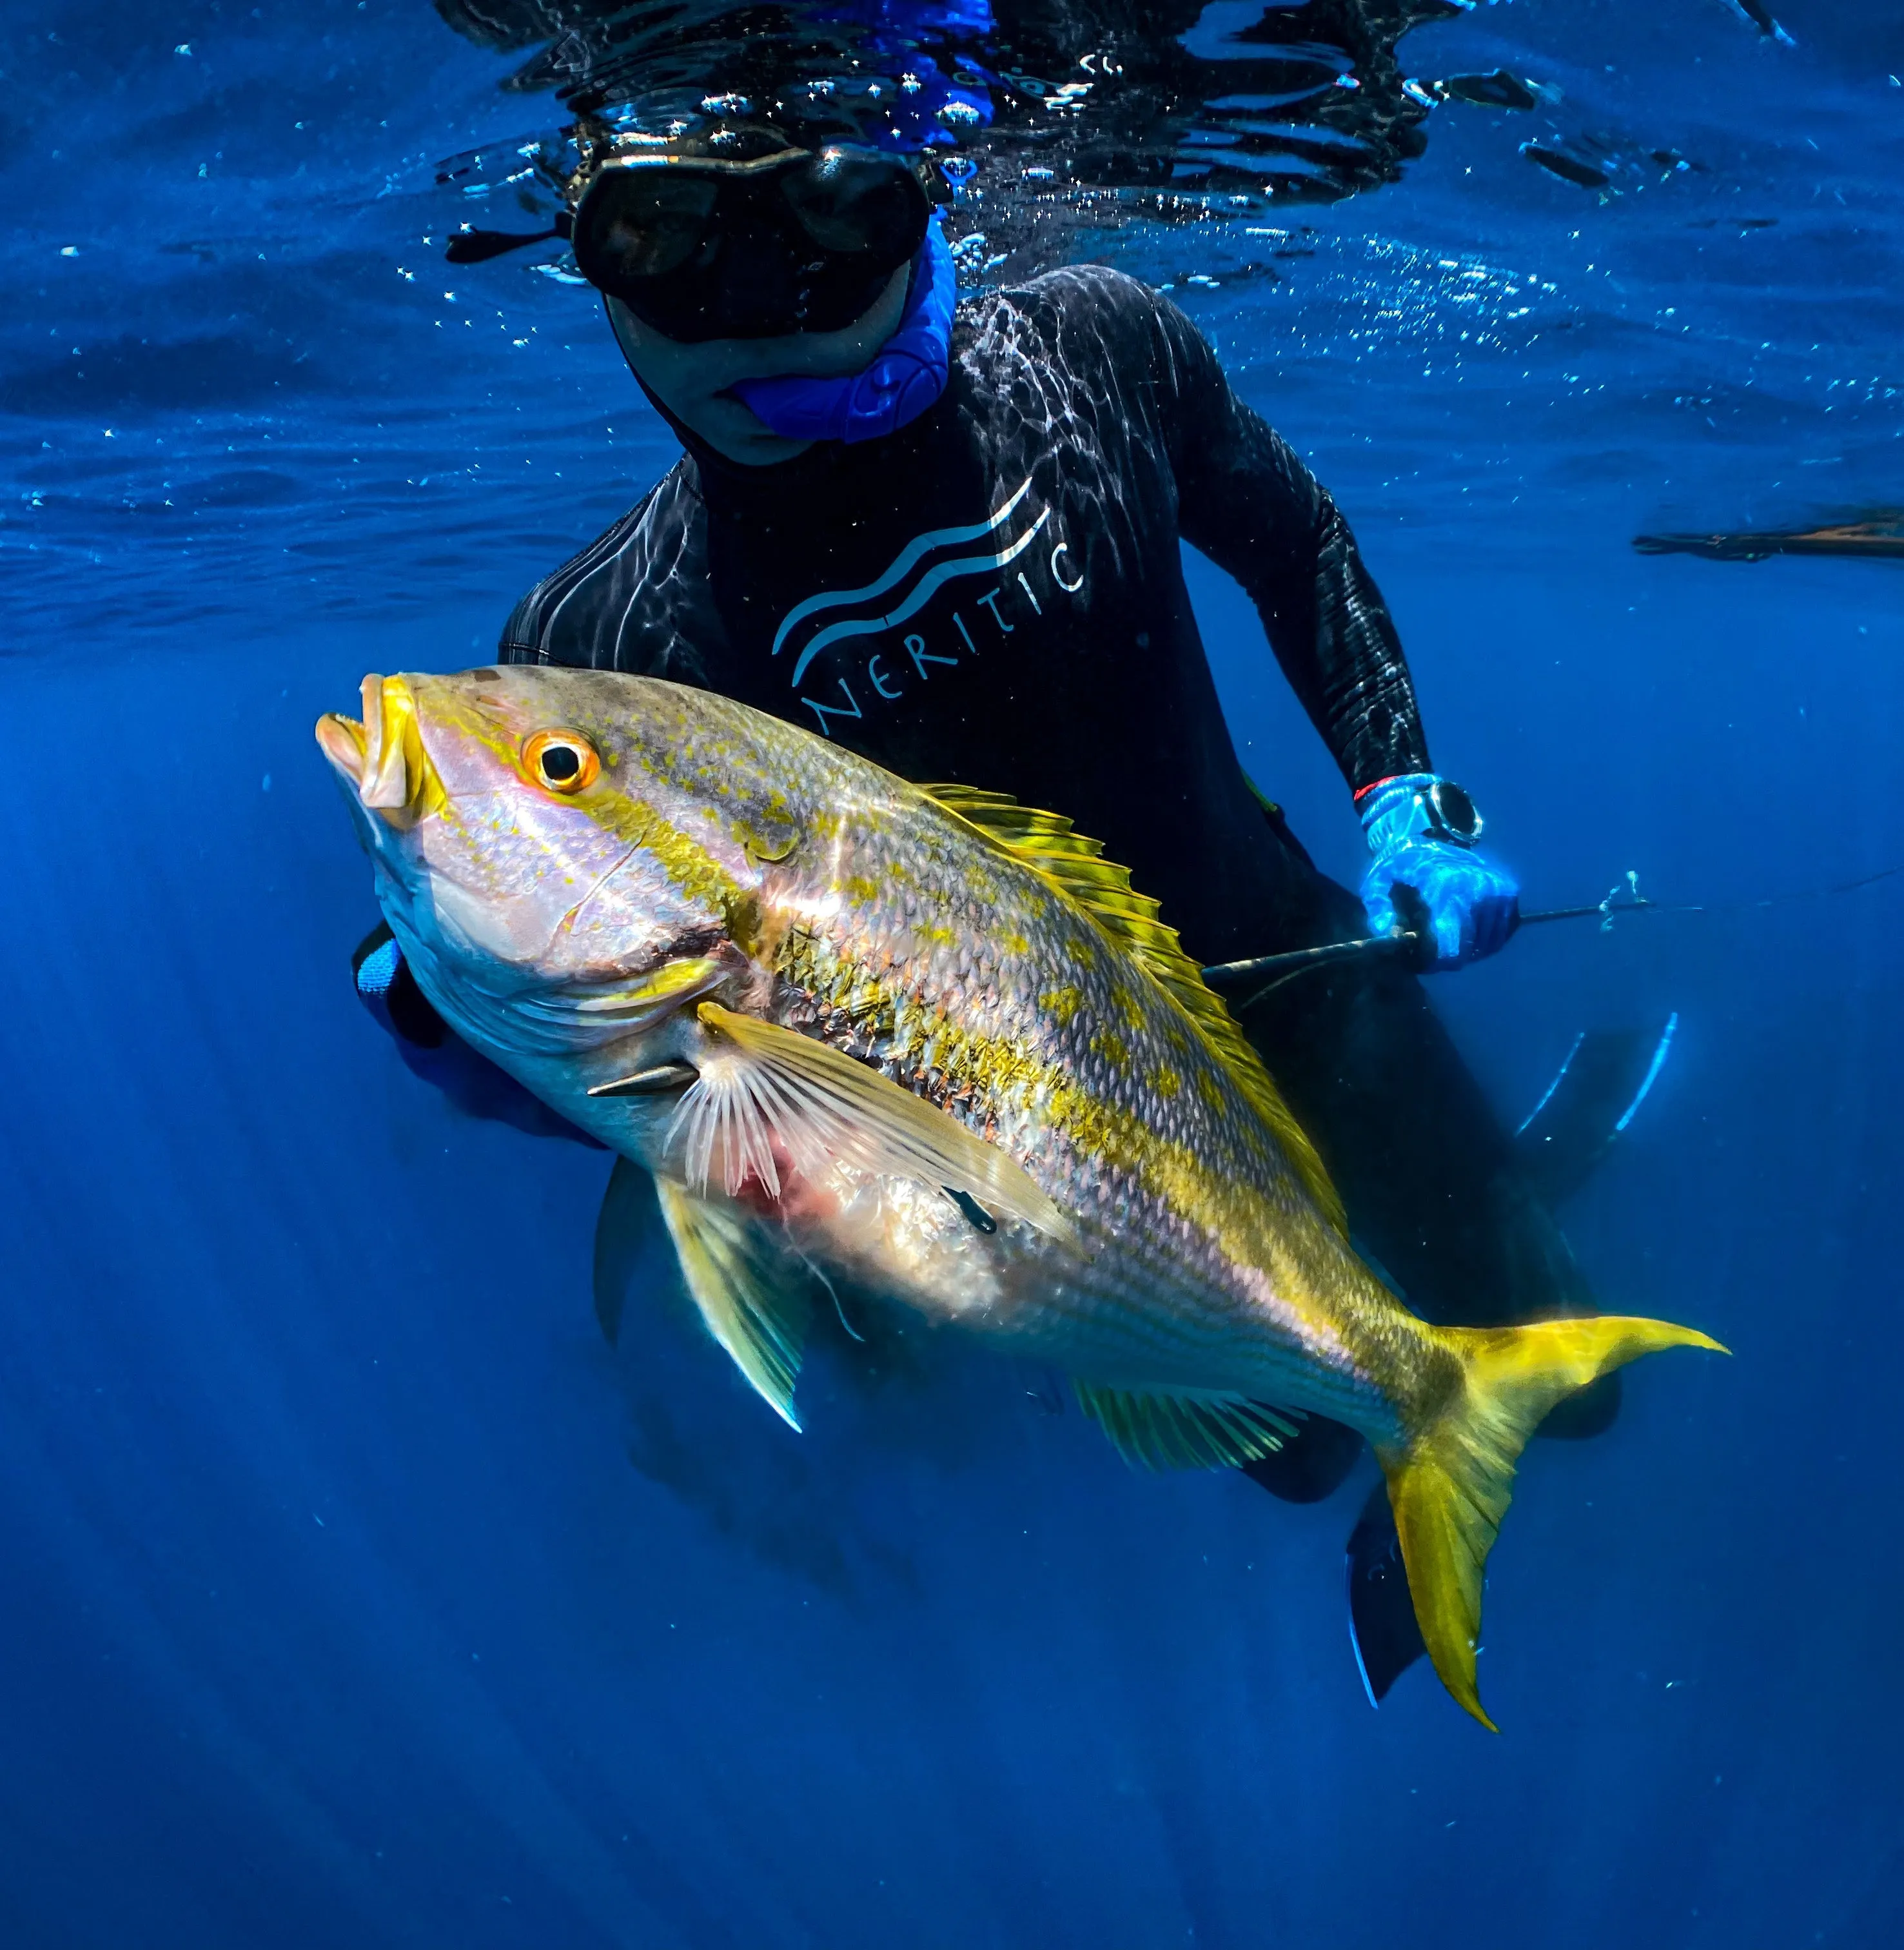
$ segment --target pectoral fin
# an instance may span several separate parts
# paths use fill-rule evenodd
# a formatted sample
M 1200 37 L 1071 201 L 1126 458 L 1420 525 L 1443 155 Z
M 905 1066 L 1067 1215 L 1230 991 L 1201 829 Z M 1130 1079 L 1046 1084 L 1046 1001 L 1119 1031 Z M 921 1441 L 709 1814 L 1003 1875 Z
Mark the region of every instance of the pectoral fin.
M 802 1360 L 810 1310 L 807 1276 L 765 1223 L 723 1202 L 702 1198 L 664 1178 L 656 1182 L 662 1213 L 675 1245 L 684 1282 L 713 1338 L 726 1350 L 755 1389 L 795 1431 L 801 1428 L 793 1408 L 795 1386 Z
M 1132 1466 L 1151 1469 L 1233 1468 L 1274 1452 L 1296 1432 L 1295 1423 L 1277 1410 L 1239 1397 L 1198 1397 L 1126 1391 L 1075 1381 L 1074 1387 L 1082 1409 Z
M 876 1069 L 811 1037 L 704 1001 L 697 1011 L 711 1042 L 699 1059 L 700 1076 L 678 1107 L 670 1139 L 691 1185 L 718 1185 L 731 1196 L 754 1177 L 775 1197 L 781 1189 L 776 1148 L 804 1176 L 820 1176 L 840 1162 L 876 1175 L 910 1179 L 959 1199 L 964 1193 L 989 1216 L 1019 1219 L 1053 1235 L 1070 1237 L 1071 1223 L 1015 1159 L 945 1112 L 891 1081 Z

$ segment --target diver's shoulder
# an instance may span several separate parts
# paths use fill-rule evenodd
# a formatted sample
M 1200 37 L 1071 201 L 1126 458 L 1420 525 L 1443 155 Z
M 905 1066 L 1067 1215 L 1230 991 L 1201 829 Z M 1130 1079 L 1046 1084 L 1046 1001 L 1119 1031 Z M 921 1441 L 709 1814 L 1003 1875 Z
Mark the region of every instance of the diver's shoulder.
M 690 464 L 684 461 L 672 469 L 630 509 L 563 565 L 534 584 L 517 603 L 501 635 L 499 661 L 622 668 L 627 650 L 631 615 L 652 599 L 660 565 L 679 568 L 683 555 L 690 550 L 702 506 Z
M 996 301 L 1028 312 L 1056 313 L 1067 317 L 1087 315 L 1139 321 L 1153 318 L 1167 302 L 1159 291 L 1132 275 L 1109 265 L 1088 263 L 1057 267 L 997 291 Z
M 1069 363 L 1081 355 L 1081 345 L 1100 345 L 1108 354 L 1138 347 L 1168 308 L 1168 301 L 1153 288 L 1128 273 L 1105 264 L 1087 263 L 1062 266 L 974 297 L 960 307 L 973 350 L 982 355 L 986 347 L 1035 355 L 1041 345 L 1048 354 L 1064 346 Z
M 1064 301 L 1152 312 L 1164 303 L 1160 294 L 1152 286 L 1130 273 L 1106 263 L 1086 263 L 1057 267 L 1030 281 L 1031 286 L 1050 286 L 1063 294 Z

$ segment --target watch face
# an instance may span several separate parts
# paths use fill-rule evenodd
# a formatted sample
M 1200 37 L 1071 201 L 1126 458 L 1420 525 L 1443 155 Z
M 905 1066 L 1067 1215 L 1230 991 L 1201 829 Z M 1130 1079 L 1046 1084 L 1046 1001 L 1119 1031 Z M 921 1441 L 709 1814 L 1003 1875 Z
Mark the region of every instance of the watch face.
M 1467 793 L 1457 784 L 1440 781 L 1430 790 L 1430 807 L 1437 822 L 1450 837 L 1470 844 L 1478 836 L 1481 825 L 1480 817 Z

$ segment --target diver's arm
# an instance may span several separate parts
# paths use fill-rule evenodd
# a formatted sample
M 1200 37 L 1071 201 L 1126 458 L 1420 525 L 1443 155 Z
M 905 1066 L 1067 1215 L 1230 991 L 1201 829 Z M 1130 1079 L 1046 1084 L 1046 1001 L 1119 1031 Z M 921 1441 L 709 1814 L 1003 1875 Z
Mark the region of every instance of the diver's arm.
M 1289 446 L 1234 393 L 1209 345 L 1178 308 L 1156 300 L 1160 411 L 1178 491 L 1180 533 L 1239 581 L 1254 600 L 1279 663 L 1353 791 L 1372 859 L 1361 890 L 1372 933 L 1416 935 L 1421 967 L 1451 968 L 1498 952 L 1519 925 L 1518 889 L 1511 875 L 1475 846 L 1482 824 L 1465 792 L 1433 773 L 1414 687 L 1393 622 L 1339 510 Z
M 1209 344 L 1177 307 L 1156 299 L 1159 407 L 1179 496 L 1179 526 L 1182 537 L 1237 579 L 1253 600 L 1281 669 L 1355 792 L 1387 777 L 1430 771 L 1428 747 L 1411 680 L 1395 625 L 1346 522 L 1328 494 L 1287 444 L 1233 391 Z

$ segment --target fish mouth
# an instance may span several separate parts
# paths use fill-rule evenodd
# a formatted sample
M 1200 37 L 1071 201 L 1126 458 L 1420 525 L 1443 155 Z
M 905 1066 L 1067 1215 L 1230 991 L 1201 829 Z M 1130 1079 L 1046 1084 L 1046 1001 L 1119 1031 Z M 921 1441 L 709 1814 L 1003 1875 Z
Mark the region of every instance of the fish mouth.
M 415 695 L 407 678 L 370 674 L 362 681 L 362 721 L 337 713 L 324 715 L 314 728 L 317 743 L 338 774 L 350 784 L 359 803 L 394 827 L 406 830 L 425 817 L 444 811 L 448 794 L 422 737 Z

